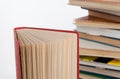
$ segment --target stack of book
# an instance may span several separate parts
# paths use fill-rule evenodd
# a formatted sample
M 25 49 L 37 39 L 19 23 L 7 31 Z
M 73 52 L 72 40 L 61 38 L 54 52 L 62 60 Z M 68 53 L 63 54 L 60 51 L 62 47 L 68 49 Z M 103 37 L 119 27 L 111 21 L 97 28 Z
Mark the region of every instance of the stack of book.
M 69 0 L 69 4 L 72 5 L 82 6 L 80 7 L 83 9 L 84 9 L 88 10 L 89 14 L 89 15 L 75 19 L 74 22 L 74 23 L 76 26 L 76 32 L 77 30 L 80 34 L 80 78 L 85 79 L 120 79 L 120 0 Z

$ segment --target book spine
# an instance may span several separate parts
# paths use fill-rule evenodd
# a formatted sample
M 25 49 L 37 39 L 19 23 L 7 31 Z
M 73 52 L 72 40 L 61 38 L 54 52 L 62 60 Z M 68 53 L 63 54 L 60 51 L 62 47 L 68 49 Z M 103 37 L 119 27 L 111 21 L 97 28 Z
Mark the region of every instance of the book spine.
M 80 47 L 79 42 L 80 44 L 79 38 L 80 34 L 77 32 L 76 31 L 77 35 L 77 79 L 79 79 L 80 75 L 79 72 L 80 68 L 79 64 L 80 62 L 79 58 L 80 54 Z
M 20 57 L 19 46 L 19 42 L 18 42 L 15 30 L 14 28 L 14 36 L 15 48 L 15 53 L 16 65 L 16 79 L 22 79 L 21 72 Z

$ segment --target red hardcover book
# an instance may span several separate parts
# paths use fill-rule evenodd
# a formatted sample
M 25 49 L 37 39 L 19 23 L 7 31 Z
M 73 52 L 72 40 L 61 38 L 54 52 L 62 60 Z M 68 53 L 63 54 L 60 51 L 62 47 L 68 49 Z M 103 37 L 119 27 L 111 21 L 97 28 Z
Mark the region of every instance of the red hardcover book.
M 15 46 L 16 64 L 16 71 L 17 79 L 40 79 L 38 78 L 47 79 L 57 79 L 55 78 L 62 79 L 79 79 L 80 75 L 79 77 L 79 33 L 73 31 L 63 30 L 48 29 L 42 28 L 23 27 L 22 27 L 18 27 L 14 29 Z M 43 47 L 40 47 L 39 48 L 39 49 L 44 51 L 39 55 L 39 53 L 38 48 L 35 48 L 36 52 L 33 51 L 34 47 L 39 44 L 37 43 L 35 46 L 33 43 L 34 41 L 36 44 L 36 41 L 41 41 L 41 37 L 43 43 L 42 42 L 41 46 L 43 45 Z M 32 42 L 33 46 L 31 46 L 31 48 L 27 49 L 26 45 L 22 47 L 21 41 L 22 43 L 23 41 L 25 45 L 26 44 L 30 42 L 31 40 Z M 41 62 L 38 62 L 37 58 L 44 58 L 39 61 Z M 42 48 L 44 47 L 44 45 L 46 46 L 44 50 Z M 36 53 L 34 57 L 32 53 Z M 29 63 L 29 58 L 32 61 L 30 62 Z M 53 48 L 50 46 L 49 45 L 49 44 L 53 46 Z M 34 58 L 36 58 L 36 61 L 34 61 Z M 27 55 L 30 53 L 30 56 Z M 44 42 L 43 40 L 44 38 L 45 40 Z M 23 53 L 23 49 L 25 49 Z M 22 55 L 24 54 L 25 52 L 25 55 Z M 59 53 L 62 52 L 64 53 Z M 44 53 L 45 51 L 45 55 Z M 22 52 L 23 54 L 21 54 Z M 31 76 L 30 74 L 31 72 Z M 55 44 L 52 44 L 53 43 Z M 53 52 L 50 52 L 51 51 Z M 24 60 L 26 61 L 23 61 Z M 35 67 L 37 68 L 34 68 Z M 24 73 L 26 74 L 23 74 Z

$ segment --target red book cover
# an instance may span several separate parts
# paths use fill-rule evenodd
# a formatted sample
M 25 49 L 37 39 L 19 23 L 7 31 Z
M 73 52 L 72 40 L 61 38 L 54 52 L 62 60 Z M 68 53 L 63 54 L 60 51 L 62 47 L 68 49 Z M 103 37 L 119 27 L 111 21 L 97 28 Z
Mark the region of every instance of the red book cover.
M 15 46 L 15 50 L 16 64 L 16 73 L 17 79 L 22 79 L 21 69 L 21 65 L 20 61 L 21 63 L 20 58 L 20 47 L 19 49 L 20 45 L 19 47 L 19 41 L 16 34 L 16 30 L 25 29 L 25 28 L 30 29 L 44 30 L 55 31 L 63 32 L 74 33 L 77 35 L 77 61 L 76 59 L 77 63 L 77 68 L 76 66 L 77 70 L 77 74 L 75 75 L 77 75 L 77 79 L 79 79 L 80 75 L 79 77 L 79 69 L 80 71 L 79 66 L 79 33 L 74 31 L 62 30 L 50 29 L 44 28 L 40 28 L 26 27 L 16 27 L 18 28 L 14 28 L 14 36 Z

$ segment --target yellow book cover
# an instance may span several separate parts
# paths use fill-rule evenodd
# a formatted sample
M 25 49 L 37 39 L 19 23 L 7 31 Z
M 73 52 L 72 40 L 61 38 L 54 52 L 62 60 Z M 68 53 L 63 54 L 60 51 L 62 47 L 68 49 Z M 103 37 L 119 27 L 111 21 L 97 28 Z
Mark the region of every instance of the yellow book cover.
M 80 59 L 84 61 L 95 62 L 93 61 L 99 57 L 87 56 L 81 56 Z
M 115 59 L 109 62 L 108 63 L 108 64 L 116 66 L 120 66 L 120 60 Z

